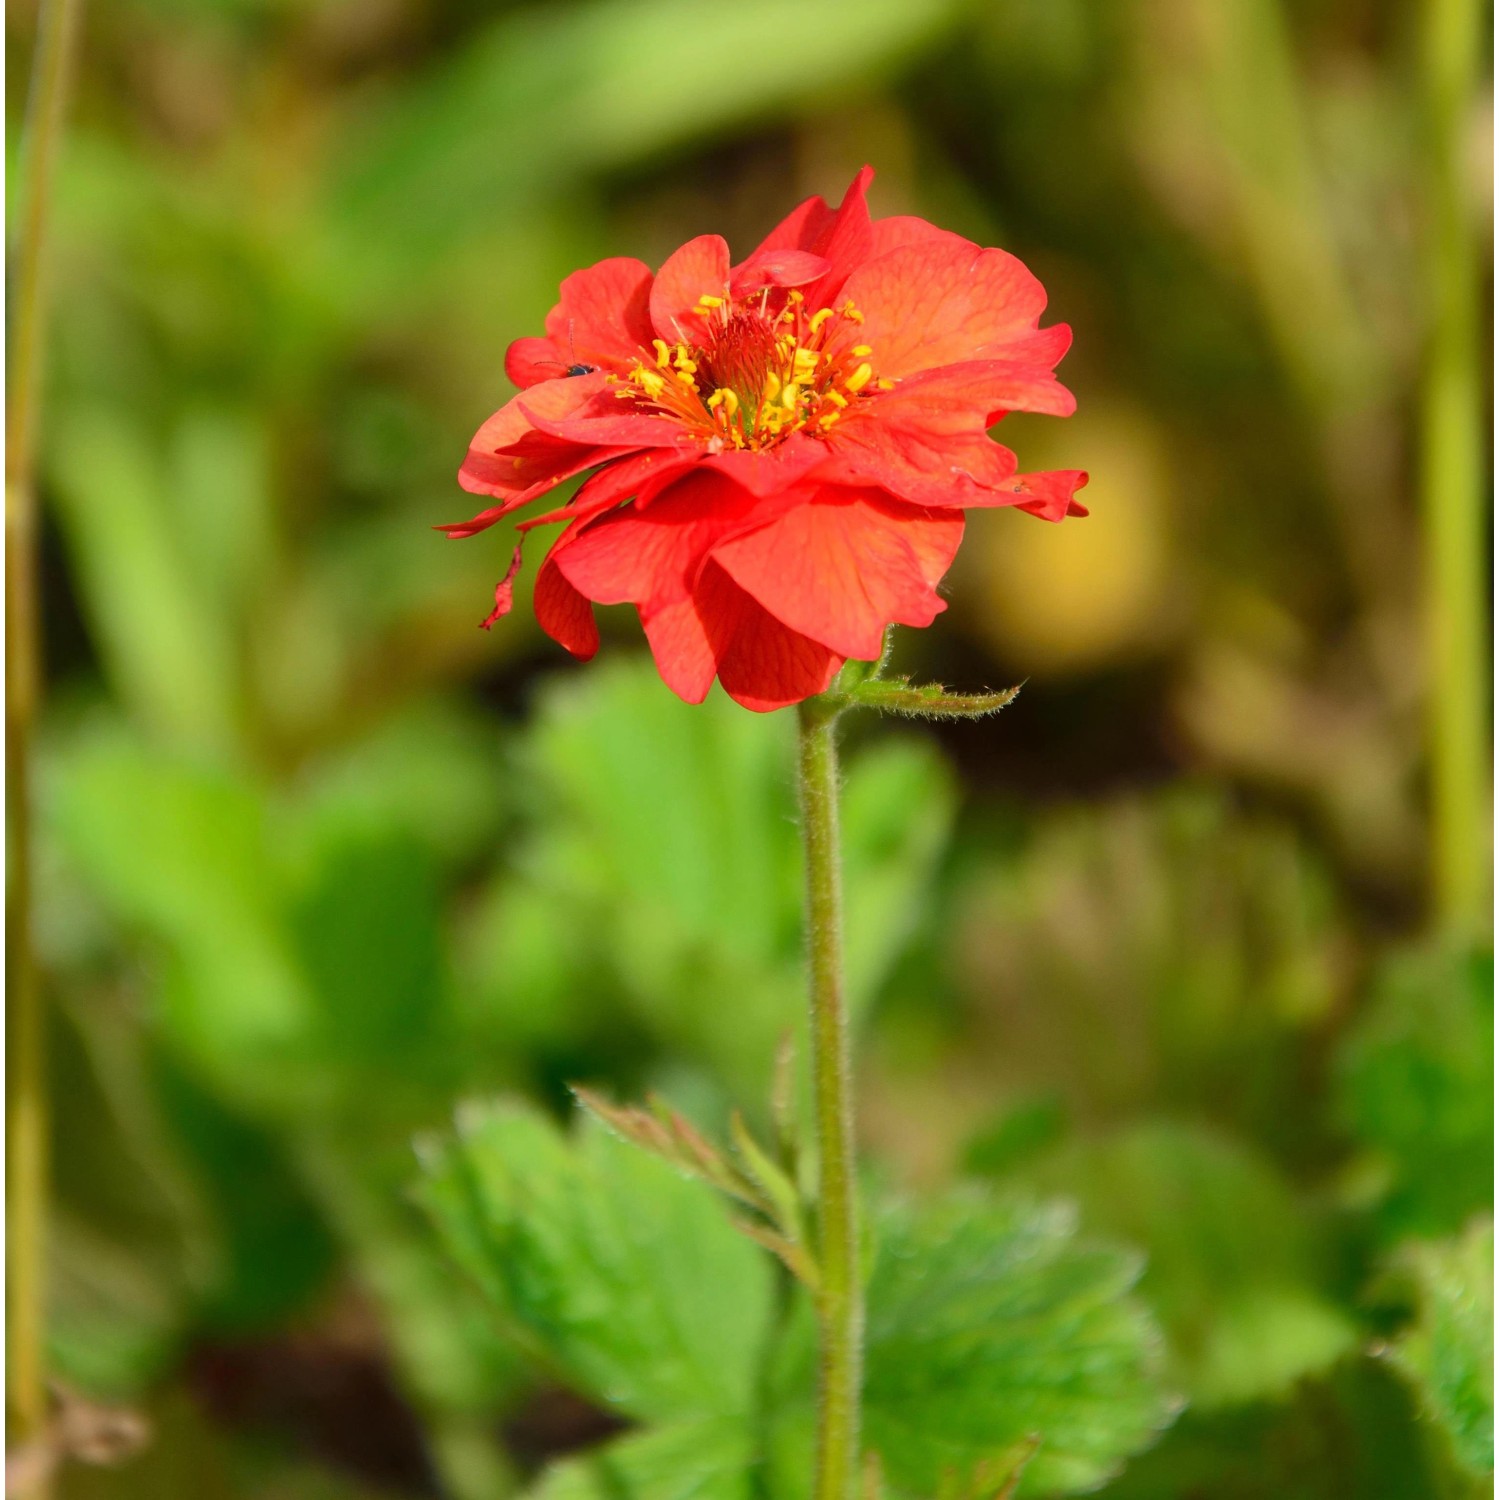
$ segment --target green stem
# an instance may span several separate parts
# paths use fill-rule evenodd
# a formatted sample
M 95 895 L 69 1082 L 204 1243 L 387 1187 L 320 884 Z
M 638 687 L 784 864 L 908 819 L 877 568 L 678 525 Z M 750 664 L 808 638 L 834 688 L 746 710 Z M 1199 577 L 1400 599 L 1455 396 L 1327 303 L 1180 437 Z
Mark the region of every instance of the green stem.
M 851 1493 L 858 1453 L 862 1372 L 863 1298 L 859 1265 L 858 1216 L 849 1026 L 843 992 L 836 707 L 815 699 L 801 704 L 799 774 L 806 877 L 812 1044 L 816 1125 L 819 1150 L 818 1205 L 820 1368 L 815 1500 L 843 1500 Z
M 9 1404 L 19 1441 L 41 1440 L 49 1419 L 45 1352 L 46 1240 L 49 1111 L 46 1083 L 45 1015 L 33 935 L 32 743 L 40 691 L 41 644 L 37 602 L 36 529 L 34 469 L 46 309 L 45 267 L 51 184 L 62 129 L 77 10 L 76 0 L 44 0 L 40 14 L 27 123 L 26 153 L 14 271 L 14 316 L 6 426 L 6 800 L 9 835 L 6 919 L 8 978 L 7 1202 Z M 26 1488 L 33 1500 L 46 1494 L 49 1485 L 44 1477 Z
M 1465 191 L 1464 136 L 1475 94 L 1481 27 L 1479 0 L 1428 0 L 1425 17 L 1424 78 L 1429 150 L 1428 282 L 1432 299 L 1430 341 L 1421 415 L 1421 475 L 1426 543 L 1435 915 L 1443 926 L 1472 931 L 1484 921 L 1486 856 L 1482 838 L 1485 816 L 1483 485 L 1478 349 L 1479 295 L 1470 195 Z

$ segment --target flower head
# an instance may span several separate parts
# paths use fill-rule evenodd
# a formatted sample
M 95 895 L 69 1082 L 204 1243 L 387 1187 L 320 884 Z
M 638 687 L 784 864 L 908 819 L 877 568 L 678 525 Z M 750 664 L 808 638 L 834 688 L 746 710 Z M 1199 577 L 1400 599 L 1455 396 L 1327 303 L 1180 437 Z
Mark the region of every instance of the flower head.
M 542 337 L 520 338 L 508 351 L 505 369 L 522 391 L 480 427 L 458 476 L 462 487 L 497 502 L 470 520 L 441 529 L 469 537 L 584 471 L 593 471 L 564 507 L 520 522 L 519 530 L 566 520 L 537 577 L 534 603 L 542 628 L 578 657 L 591 657 L 599 644 L 591 604 L 635 604 L 663 680 L 686 701 L 701 702 L 716 675 L 733 698 L 757 711 L 785 706 L 825 690 L 846 658 L 875 659 L 888 624 L 928 625 L 945 606 L 936 589 L 958 549 L 967 509 L 1010 505 L 1051 520 L 1086 513 L 1073 497 L 1087 477 L 1078 471 L 1020 474 L 1014 454 L 988 436 L 988 428 L 1010 410 L 1069 415 L 1075 401 L 1052 373 L 1072 338 L 1067 325 L 1039 326 L 1046 293 L 1018 259 L 905 215 L 873 221 L 865 202 L 873 171 L 863 168 L 836 211 L 816 196 L 796 208 L 746 261 L 734 266 L 724 239 L 706 234 L 679 248 L 656 274 L 636 259 L 612 258 L 567 277 Z M 499 588 L 489 625 L 509 608 L 515 562 Z

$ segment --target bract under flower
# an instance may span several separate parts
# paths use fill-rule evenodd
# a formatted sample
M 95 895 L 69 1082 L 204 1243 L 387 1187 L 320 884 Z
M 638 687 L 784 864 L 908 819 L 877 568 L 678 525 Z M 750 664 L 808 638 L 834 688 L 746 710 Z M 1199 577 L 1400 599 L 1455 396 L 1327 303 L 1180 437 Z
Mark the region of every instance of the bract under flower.
M 1052 372 L 1071 342 L 1067 325 L 1039 326 L 1046 292 L 1020 261 L 907 215 L 872 221 L 865 200 L 873 172 L 863 168 L 836 211 L 816 196 L 800 205 L 737 267 L 718 235 L 690 240 L 655 273 L 635 259 L 610 259 L 567 277 L 541 336 L 513 343 L 505 367 L 522 392 L 480 427 L 458 476 L 464 489 L 495 501 L 470 520 L 441 528 L 458 537 L 484 530 L 578 473 L 594 471 L 565 506 L 519 524 L 568 521 L 538 573 L 534 604 L 543 629 L 580 658 L 598 650 L 591 604 L 633 603 L 665 682 L 688 702 L 702 701 L 715 677 L 744 706 L 766 711 L 822 692 L 848 657 L 874 658 L 888 624 L 927 625 L 946 607 L 936 589 L 958 548 L 967 509 L 1010 505 L 1051 521 L 1086 513 L 1074 497 L 1087 478 L 1080 470 L 1026 474 L 987 430 L 1010 410 L 1068 416 L 1075 402 Z M 499 589 L 488 625 L 509 607 L 511 572 Z

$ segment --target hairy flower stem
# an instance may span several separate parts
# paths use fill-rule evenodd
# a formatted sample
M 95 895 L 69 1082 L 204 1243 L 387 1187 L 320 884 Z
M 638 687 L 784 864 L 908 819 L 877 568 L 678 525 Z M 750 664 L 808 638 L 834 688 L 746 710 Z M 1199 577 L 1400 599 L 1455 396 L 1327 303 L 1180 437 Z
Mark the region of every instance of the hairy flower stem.
M 6 430 L 6 714 L 8 861 L 6 920 L 8 975 L 7 1203 L 9 1404 L 15 1441 L 39 1441 L 49 1421 L 45 1353 L 47 1147 L 49 1115 L 46 1082 L 45 1017 L 33 937 L 32 745 L 40 684 L 40 628 L 38 619 L 34 461 L 46 302 L 44 277 L 51 180 L 62 129 L 72 44 L 77 27 L 77 0 L 44 0 L 40 12 L 28 121 L 13 282 L 14 307 Z M 44 1474 L 24 1486 L 26 1500 L 41 1500 L 50 1487 Z
M 825 700 L 812 699 L 800 705 L 799 780 L 806 880 L 812 1047 L 816 1126 L 819 1151 L 818 1212 L 820 1367 L 815 1500 L 846 1500 L 852 1488 L 858 1451 L 862 1373 L 863 1297 L 859 1266 L 857 1194 L 850 1038 L 843 986 L 837 751 L 834 732 L 839 709 Z
M 1474 104 L 1481 46 L 1482 14 L 1478 0 L 1428 0 L 1425 10 L 1423 75 L 1428 136 L 1428 276 L 1432 323 L 1422 403 L 1422 485 L 1426 546 L 1434 882 L 1436 915 L 1441 925 L 1469 933 L 1480 929 L 1485 908 L 1485 741 L 1483 676 L 1485 588 L 1482 558 L 1485 516 L 1478 343 L 1480 319 L 1475 214 L 1465 182 L 1465 132 Z

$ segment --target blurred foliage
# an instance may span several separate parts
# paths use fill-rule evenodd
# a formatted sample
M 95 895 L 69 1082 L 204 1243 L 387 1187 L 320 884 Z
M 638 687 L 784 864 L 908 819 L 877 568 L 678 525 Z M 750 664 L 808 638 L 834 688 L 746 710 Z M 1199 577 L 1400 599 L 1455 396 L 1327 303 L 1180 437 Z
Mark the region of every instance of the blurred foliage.
M 156 1440 L 119 1470 L 67 1469 L 67 1500 L 187 1494 L 241 1500 L 422 1496 L 739 1494 L 749 1452 L 792 1486 L 807 1421 L 806 1331 L 786 1290 L 698 1191 L 598 1137 L 562 1137 L 542 1117 L 581 1079 L 626 1098 L 655 1085 L 705 1123 L 758 1106 L 780 1036 L 800 1027 L 800 898 L 786 717 L 681 707 L 627 649 L 634 621 L 606 610 L 603 660 L 578 671 L 530 624 L 525 575 L 503 630 L 475 630 L 510 547 L 499 536 L 451 546 L 427 528 L 467 512 L 452 475 L 471 430 L 506 397 L 504 346 L 537 326 L 567 271 L 609 253 L 658 260 L 691 234 L 720 229 L 742 250 L 807 192 L 835 193 L 870 159 L 878 212 L 916 212 L 1025 257 L 1077 337 L 1062 373 L 1081 403 L 1068 423 L 1006 420 L 1027 468 L 1089 466 L 1091 519 L 1054 528 L 1009 514 L 974 516 L 941 622 L 898 641 L 898 669 L 970 688 L 1028 682 L 1001 719 L 929 733 L 852 724 L 845 804 L 851 989 L 863 1015 L 865 1138 L 879 1225 L 871 1419 L 895 1494 L 961 1493 L 977 1458 L 1015 1468 L 1021 1417 L 1048 1429 L 1023 1481 L 1036 1494 L 1105 1481 L 1107 1497 L 1445 1500 L 1489 1466 L 1476 1219 L 1490 1208 L 1492 980 L 1488 948 L 1425 934 L 1420 616 L 1409 416 L 1424 337 L 1414 8 L 1388 0 L 825 0 L 723 9 L 671 0 L 132 0 L 88 10 L 75 113 L 62 162 L 42 481 L 47 669 L 40 918 L 53 1015 L 57 1204 L 52 1249 L 54 1358 L 65 1380 L 147 1411 Z M 448 1129 L 457 1100 L 497 1097 L 524 1159 L 474 1153 L 476 1179 L 546 1204 L 533 1223 L 429 1213 L 412 1200 L 414 1136 Z M 688 1341 L 650 1369 L 596 1339 L 599 1285 L 682 1299 Z M 36 8 L 8 9 L 11 161 Z M 1487 220 L 1484 108 L 1475 107 L 1474 225 Z M 958 1383 L 940 1409 L 919 1386 L 937 1371 Z M 936 1268 L 925 1288 L 902 1270 L 918 1247 Z M 775 1361 L 754 1335 L 784 1317 Z M 715 1266 L 741 1290 L 707 1302 Z

